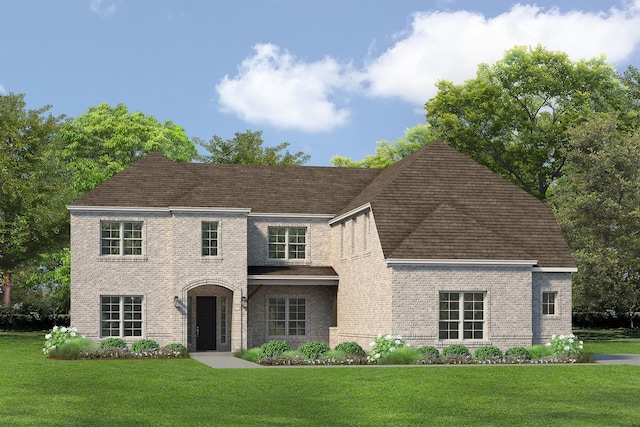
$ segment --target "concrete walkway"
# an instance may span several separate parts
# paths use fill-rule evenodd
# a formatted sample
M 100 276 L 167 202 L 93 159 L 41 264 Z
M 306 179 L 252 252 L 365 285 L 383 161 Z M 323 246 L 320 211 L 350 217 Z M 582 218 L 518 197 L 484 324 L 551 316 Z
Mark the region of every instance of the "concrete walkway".
M 232 352 L 195 352 L 190 354 L 191 358 L 213 368 L 220 369 L 227 369 L 266 368 L 263 366 L 249 362 L 233 356 Z M 593 356 L 597 364 L 610 365 L 620 365 L 624 364 L 631 365 L 640 366 L 640 354 L 603 354 Z
M 594 360 L 599 364 L 617 365 L 624 364 L 631 365 L 640 366 L 640 354 L 594 354 Z
M 251 368 L 263 368 L 265 367 L 233 356 L 232 352 L 217 352 L 213 351 L 211 352 L 194 352 L 189 354 L 191 358 L 209 366 L 213 368 L 222 369 Z

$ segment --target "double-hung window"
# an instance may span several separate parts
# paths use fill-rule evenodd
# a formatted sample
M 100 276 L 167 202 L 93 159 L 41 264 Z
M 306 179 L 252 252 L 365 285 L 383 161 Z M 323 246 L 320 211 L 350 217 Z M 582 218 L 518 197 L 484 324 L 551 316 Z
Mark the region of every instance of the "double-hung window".
M 202 243 L 201 250 L 201 254 L 203 257 L 210 256 L 218 256 L 218 222 L 202 222 L 201 239 Z
M 278 336 L 301 336 L 306 335 L 306 299 L 302 298 L 268 298 L 268 334 Z
M 542 292 L 542 313 L 545 315 L 556 315 L 556 306 L 557 292 Z
M 101 296 L 101 315 L 100 328 L 102 337 L 142 337 L 142 317 L 142 296 Z
M 483 339 L 484 335 L 484 298 L 485 294 L 482 292 L 440 292 L 439 299 L 439 339 L 447 340 L 466 339 Z
M 307 229 L 304 227 L 269 227 L 268 232 L 268 257 L 271 259 L 306 259 L 306 233 Z
M 105 221 L 101 221 L 101 255 L 122 255 L 126 256 L 137 255 L 142 255 L 142 222 Z

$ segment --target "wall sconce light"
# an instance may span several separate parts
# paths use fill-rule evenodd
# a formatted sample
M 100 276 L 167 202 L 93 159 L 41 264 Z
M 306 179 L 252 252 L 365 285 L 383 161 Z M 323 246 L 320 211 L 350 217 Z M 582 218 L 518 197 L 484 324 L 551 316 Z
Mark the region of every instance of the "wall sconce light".
M 180 300 L 178 296 L 176 296 L 178 295 L 174 296 L 174 306 L 177 308 L 179 308 L 180 304 Z
M 248 302 L 248 298 L 246 296 L 242 296 L 241 298 L 241 302 L 244 304 L 246 304 Z

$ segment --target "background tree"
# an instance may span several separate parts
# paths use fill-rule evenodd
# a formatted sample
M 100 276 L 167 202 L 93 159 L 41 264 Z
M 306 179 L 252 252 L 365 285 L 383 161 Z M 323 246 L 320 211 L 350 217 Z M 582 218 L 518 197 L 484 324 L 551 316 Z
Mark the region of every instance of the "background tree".
M 59 148 L 56 136 L 64 121 L 64 116 L 55 117 L 46 112 L 51 108 L 47 106 L 34 110 L 27 109 L 23 94 L 0 95 L 0 270 L 3 288 L 3 306 L 9 309 L 11 301 L 12 274 L 23 264 L 38 254 L 51 248 L 68 238 L 68 222 L 65 204 L 68 200 L 67 176 L 62 166 L 52 154 Z
M 184 129 L 170 121 L 160 123 L 154 116 L 146 116 L 140 112 L 129 113 L 127 107 L 122 104 L 112 107 L 107 104 L 102 104 L 90 108 L 65 126 L 60 135 L 66 146 L 62 151 L 61 156 L 72 176 L 72 189 L 76 197 L 97 186 L 116 173 L 124 169 L 151 151 L 158 151 L 175 161 L 192 161 L 198 154 L 195 145 L 186 135 Z
M 201 156 L 201 160 L 208 163 L 227 164 L 252 164 L 275 165 L 302 165 L 310 159 L 309 155 L 299 152 L 292 154 L 286 149 L 291 144 L 284 142 L 274 147 L 263 147 L 262 131 L 252 132 L 250 129 L 243 133 L 236 132 L 234 138 L 225 140 L 215 134 L 209 142 L 196 139 L 197 143 L 208 151 L 211 154 Z
M 343 167 L 378 168 L 384 168 L 398 161 L 423 147 L 437 138 L 433 130 L 429 124 L 419 124 L 414 127 L 406 129 L 405 135 L 392 142 L 384 140 L 378 141 L 375 154 L 366 156 L 361 161 L 354 161 L 349 158 L 341 156 L 334 156 L 331 160 L 334 166 Z
M 566 160 L 567 128 L 573 124 L 580 123 L 593 111 L 606 111 L 620 106 L 624 98 L 624 91 L 615 69 L 601 58 L 572 62 L 566 53 L 549 51 L 540 46 L 533 48 L 517 47 L 506 52 L 504 58 L 491 66 L 484 64 L 479 66 L 476 78 L 459 85 L 444 80 L 437 83 L 438 94 L 426 103 L 427 120 L 434 128 L 439 137 L 457 149 L 541 199 L 545 199 L 547 190 L 553 181 L 560 176 Z
M 614 115 L 594 115 L 585 123 L 572 129 L 569 133 L 571 143 L 567 151 L 568 160 L 563 176 L 551 190 L 549 199 L 555 210 L 557 219 L 566 236 L 579 268 L 578 273 L 574 275 L 574 311 L 589 313 L 607 311 L 629 318 L 633 327 L 633 316 L 640 308 L 640 134 L 636 131 L 621 130 L 620 122 Z

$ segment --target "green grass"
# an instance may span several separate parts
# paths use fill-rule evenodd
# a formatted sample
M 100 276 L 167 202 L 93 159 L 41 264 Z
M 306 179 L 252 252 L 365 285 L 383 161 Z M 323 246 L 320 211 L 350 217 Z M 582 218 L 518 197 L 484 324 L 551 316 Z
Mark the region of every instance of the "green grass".
M 585 342 L 584 347 L 584 351 L 593 354 L 640 354 L 640 330 L 618 329 L 611 329 L 609 330 L 577 330 L 573 332 L 581 339 Z
M 64 361 L 47 359 L 41 352 L 42 334 L 0 333 L 0 418 L 2 426 L 95 426 L 100 425 L 121 426 L 276 425 L 378 426 L 383 425 L 470 425 L 569 426 L 636 425 L 640 419 L 640 400 L 637 394 L 637 380 L 640 375 L 640 367 L 589 365 L 383 367 L 317 368 L 213 369 L 190 359 L 158 360 L 118 360 Z

